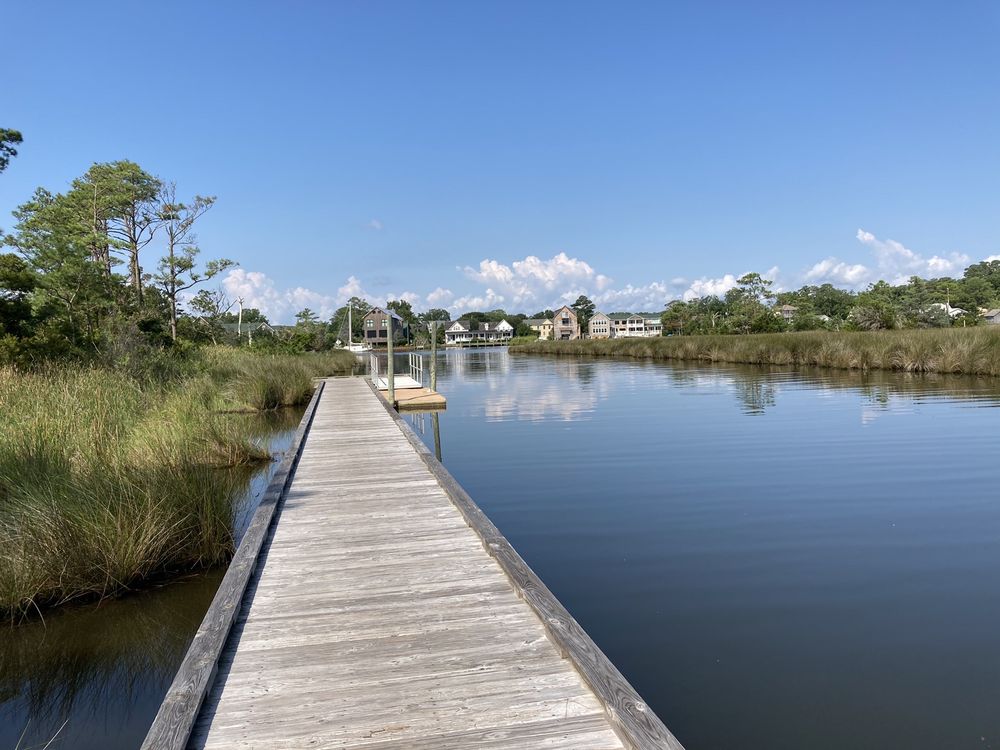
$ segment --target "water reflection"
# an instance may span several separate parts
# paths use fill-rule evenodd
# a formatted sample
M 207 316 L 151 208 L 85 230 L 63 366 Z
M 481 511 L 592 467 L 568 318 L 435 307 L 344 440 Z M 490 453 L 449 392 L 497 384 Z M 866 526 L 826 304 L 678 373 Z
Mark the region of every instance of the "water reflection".
M 14 748 L 24 731 L 21 747 L 43 747 L 66 722 L 55 747 L 90 748 L 137 748 L 222 577 L 221 570 L 122 599 L 53 614 L 46 622 L 4 630 L 0 643 L 0 748 Z
M 662 363 L 596 360 L 585 358 L 534 358 L 508 355 L 506 348 L 481 350 L 446 350 L 438 353 L 439 384 L 443 392 L 475 389 L 481 416 L 488 421 L 517 420 L 535 422 L 553 419 L 570 422 L 590 419 L 603 402 L 624 391 L 662 392 L 665 388 L 683 392 L 728 394 L 741 414 L 758 417 L 781 405 L 782 401 L 805 390 L 821 400 L 848 391 L 862 395 L 864 402 L 859 405 L 859 420 L 865 424 L 887 414 L 900 413 L 938 398 L 968 402 L 979 407 L 1000 405 L 996 384 L 987 379 L 929 374 L 774 368 L 682 362 Z M 398 358 L 398 367 L 407 365 L 404 354 Z
M 1000 403 L 998 381 L 950 376 L 529 357 L 473 351 L 442 354 L 439 387 L 449 400 L 439 428 L 448 443 L 445 465 L 689 748 L 793 749 L 986 747 L 1000 738 L 1000 643 L 995 624 L 1000 618 L 1000 503 L 996 502 L 997 407 Z

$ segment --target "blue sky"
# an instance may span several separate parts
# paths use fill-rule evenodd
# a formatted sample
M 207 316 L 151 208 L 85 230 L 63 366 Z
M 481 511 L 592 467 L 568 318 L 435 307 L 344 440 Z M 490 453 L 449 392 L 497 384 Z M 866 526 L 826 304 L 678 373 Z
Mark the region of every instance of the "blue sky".
M 39 185 L 60 191 L 92 162 L 128 158 L 177 183 L 179 194 L 216 194 L 220 200 L 198 231 L 206 257 L 229 256 L 242 264 L 224 284 L 283 321 L 304 305 L 329 313 L 350 292 L 362 292 L 375 301 L 406 294 L 416 307 L 500 307 L 529 313 L 587 292 L 605 309 L 659 309 L 668 298 L 722 290 L 744 271 L 770 273 L 782 287 L 824 281 L 858 287 L 873 279 L 961 272 L 965 264 L 1000 253 L 1000 4 L 983 2 L 709 2 L 599 3 L 577 2 L 318 2 L 18 3 L 5 8 L 0 124 L 25 133 L 20 155 L 0 178 L 0 226 L 11 227 L 9 212 Z

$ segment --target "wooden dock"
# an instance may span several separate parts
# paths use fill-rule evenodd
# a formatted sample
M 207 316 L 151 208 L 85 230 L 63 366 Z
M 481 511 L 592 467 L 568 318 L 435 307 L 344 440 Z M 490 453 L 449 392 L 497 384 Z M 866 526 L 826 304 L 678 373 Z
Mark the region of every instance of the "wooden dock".
M 373 750 L 472 748 L 668 748 L 683 748 L 460 487 L 364 379 L 342 378 L 327 380 L 311 402 L 291 455 L 268 491 L 143 745 L 146 750 L 217 749 L 369 748 Z

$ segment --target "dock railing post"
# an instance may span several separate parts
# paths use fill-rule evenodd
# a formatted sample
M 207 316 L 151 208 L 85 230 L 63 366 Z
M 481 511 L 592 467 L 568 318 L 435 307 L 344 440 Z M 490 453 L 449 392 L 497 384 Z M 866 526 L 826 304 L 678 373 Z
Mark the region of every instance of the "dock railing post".
M 388 398 L 389 403 L 395 408 L 394 377 L 393 346 L 394 331 L 393 326 L 393 319 L 390 312 L 386 311 L 387 340 L 387 370 L 386 374 L 387 378 Z
M 430 389 L 436 392 L 436 332 L 438 321 L 430 321 L 431 345 L 431 357 L 430 380 Z

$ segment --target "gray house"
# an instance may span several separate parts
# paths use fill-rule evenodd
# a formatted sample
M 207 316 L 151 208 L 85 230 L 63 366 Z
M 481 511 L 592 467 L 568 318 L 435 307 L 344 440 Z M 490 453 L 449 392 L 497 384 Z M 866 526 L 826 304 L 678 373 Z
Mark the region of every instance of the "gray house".
M 409 336 L 408 324 L 394 311 L 376 307 L 370 310 L 364 317 L 364 342 L 370 345 L 387 345 L 388 341 L 387 334 L 390 320 L 393 337 L 393 342 L 405 341 Z

